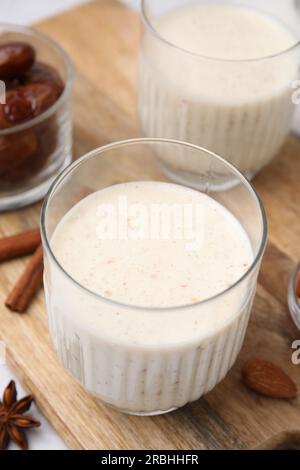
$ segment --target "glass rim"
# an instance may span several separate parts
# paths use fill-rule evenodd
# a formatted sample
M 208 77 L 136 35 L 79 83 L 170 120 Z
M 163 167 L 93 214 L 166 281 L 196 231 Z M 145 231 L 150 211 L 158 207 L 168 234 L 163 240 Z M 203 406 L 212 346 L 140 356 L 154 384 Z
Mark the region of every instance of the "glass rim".
M 222 62 L 235 64 L 240 63 L 257 63 L 261 61 L 274 59 L 281 56 L 285 55 L 300 47 L 300 39 L 296 40 L 295 44 L 294 44 L 288 48 L 273 54 L 258 57 L 249 59 L 227 59 L 210 56 L 208 56 L 194 52 L 179 46 L 170 41 L 162 36 L 157 30 L 153 24 L 147 13 L 147 7 L 146 7 L 148 0 L 141 0 L 141 8 L 142 16 L 144 24 L 154 36 L 166 45 L 182 53 L 187 54 L 193 57 L 222 63 Z M 240 7 L 247 8 L 246 6 L 237 4 Z
M 93 297 L 110 305 L 128 309 L 132 309 L 141 311 L 164 312 L 168 312 L 195 308 L 209 303 L 220 298 L 228 293 L 245 280 L 254 270 L 260 261 L 265 250 L 267 240 L 268 228 L 266 213 L 262 202 L 256 190 L 246 177 L 233 165 L 215 153 L 199 146 L 178 140 L 159 138 L 134 138 L 110 143 L 99 147 L 82 156 L 67 167 L 57 176 L 47 193 L 42 206 L 40 222 L 41 228 L 41 236 L 44 247 L 47 253 L 58 268 L 74 285 Z M 136 144 L 165 144 L 178 145 L 206 153 L 220 162 L 229 168 L 239 177 L 241 181 L 249 190 L 255 200 L 262 219 L 262 234 L 258 250 L 251 264 L 245 273 L 235 282 L 227 288 L 210 297 L 204 299 L 198 302 L 168 307 L 150 307 L 125 303 L 102 296 L 84 286 L 70 275 L 59 262 L 54 254 L 49 241 L 46 229 L 46 224 L 48 207 L 55 192 L 63 182 L 67 176 L 71 174 L 75 169 L 88 160 L 109 150 Z
M 298 263 L 292 272 L 291 276 L 290 277 L 288 289 L 288 299 L 290 296 L 293 300 L 295 308 L 295 311 L 296 309 L 299 316 L 300 314 L 300 307 L 299 300 L 296 293 L 296 284 L 298 279 L 300 275 L 300 263 Z M 298 329 L 299 328 L 298 324 L 298 320 L 297 323 L 296 321 Z
M 2 32 L 23 33 L 40 39 L 49 45 L 59 53 L 63 57 L 66 67 L 67 75 L 64 89 L 57 101 L 39 115 L 32 119 L 11 127 L 4 129 L 0 129 L 0 136 L 8 135 L 23 131 L 37 124 L 46 119 L 58 109 L 64 100 L 71 92 L 74 75 L 74 67 L 70 57 L 62 46 L 48 35 L 33 28 L 28 26 L 17 25 L 3 22 L 0 22 L 0 38 Z

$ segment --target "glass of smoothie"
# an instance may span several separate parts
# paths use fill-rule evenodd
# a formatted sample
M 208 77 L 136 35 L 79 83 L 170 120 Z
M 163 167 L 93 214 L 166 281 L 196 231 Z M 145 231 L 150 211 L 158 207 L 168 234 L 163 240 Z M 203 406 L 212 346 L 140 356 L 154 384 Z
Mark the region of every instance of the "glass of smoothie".
M 263 207 L 255 191 L 245 177 L 229 163 L 212 153 L 194 145 L 163 139 L 135 139 L 108 145 L 93 151 L 75 162 L 57 177 L 44 203 L 41 223 L 45 260 L 45 289 L 50 331 L 54 347 L 66 369 L 94 396 L 124 412 L 141 415 L 153 415 L 167 412 L 199 398 L 223 379 L 235 361 L 242 345 L 256 288 L 257 277 L 266 241 L 266 220 Z M 196 159 L 201 161 L 203 192 L 169 181 L 162 170 L 159 158 L 165 153 L 192 163 Z M 221 172 L 235 182 L 233 188 L 214 191 L 214 175 Z
M 139 63 L 138 96 L 138 109 L 142 132 L 148 137 L 160 137 L 178 139 L 202 146 L 221 155 L 236 166 L 250 179 L 277 155 L 290 130 L 296 99 L 299 74 L 300 48 L 300 13 L 294 1 L 263 0 L 223 1 L 179 0 L 164 2 L 157 0 L 142 0 L 142 11 L 145 27 Z M 171 154 L 165 157 L 165 171 L 176 180 L 184 179 L 198 188 L 198 164 L 192 165 L 180 157 L 177 161 Z M 224 175 L 219 175 L 219 185 L 228 184 L 224 179 Z

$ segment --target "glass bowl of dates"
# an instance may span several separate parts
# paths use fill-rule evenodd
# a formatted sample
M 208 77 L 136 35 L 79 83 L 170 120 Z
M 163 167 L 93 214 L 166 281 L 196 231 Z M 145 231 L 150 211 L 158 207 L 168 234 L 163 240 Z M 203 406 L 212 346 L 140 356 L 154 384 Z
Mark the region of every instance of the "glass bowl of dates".
M 71 94 L 73 77 L 73 68 L 69 57 L 61 47 L 47 36 L 30 28 L 0 23 L 0 211 L 15 209 L 35 202 L 43 198 L 54 178 L 72 159 Z

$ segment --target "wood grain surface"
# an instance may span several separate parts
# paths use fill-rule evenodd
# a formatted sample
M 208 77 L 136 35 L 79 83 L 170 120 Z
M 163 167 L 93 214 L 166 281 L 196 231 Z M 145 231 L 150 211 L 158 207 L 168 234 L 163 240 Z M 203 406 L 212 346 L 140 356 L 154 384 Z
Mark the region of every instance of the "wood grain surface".
M 280 401 L 260 397 L 247 390 L 241 382 L 241 366 L 247 358 L 257 355 L 281 365 L 300 387 L 300 366 L 291 365 L 292 342 L 300 337 L 289 316 L 286 300 L 288 280 L 291 270 L 300 257 L 300 141 L 291 135 L 278 157 L 254 179 L 254 183 L 266 207 L 270 226 L 269 242 L 260 277 L 257 295 L 245 343 L 237 362 L 225 380 L 210 393 L 198 401 L 168 415 L 157 417 L 144 418 L 122 415 L 97 402 L 62 368 L 52 349 L 49 338 L 43 292 L 39 295 L 26 315 L 11 314 L 3 305 L 5 297 L 20 274 L 26 260 L 15 260 L 0 266 L 0 337 L 7 344 L 9 362 L 14 368 L 28 390 L 35 394 L 38 405 L 71 449 L 248 449 L 282 447 L 300 444 L 300 397 L 292 401 Z M 136 64 L 141 28 L 139 15 L 113 0 L 98 0 L 71 10 L 37 25 L 38 29 L 49 34 L 63 45 L 74 61 L 76 69 L 74 99 L 75 156 L 81 155 L 91 149 L 108 142 L 139 135 L 136 116 L 135 97 Z M 36 226 L 39 220 L 40 203 L 29 208 L 13 213 L 0 214 L 0 235 L 9 235 Z

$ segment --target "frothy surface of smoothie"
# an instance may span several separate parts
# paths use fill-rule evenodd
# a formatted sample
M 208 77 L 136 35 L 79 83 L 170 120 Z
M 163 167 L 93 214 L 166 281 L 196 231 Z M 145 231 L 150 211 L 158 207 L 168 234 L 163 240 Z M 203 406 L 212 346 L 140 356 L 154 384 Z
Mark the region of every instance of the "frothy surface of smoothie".
M 201 4 L 173 10 L 156 21 L 154 25 L 161 36 L 167 41 L 187 51 L 207 57 L 225 60 L 246 60 L 257 59 L 275 55 L 288 49 L 296 43 L 296 37 L 286 28 L 276 20 L 253 9 L 219 4 Z
M 248 269 L 253 257 L 249 239 L 238 221 L 221 205 L 205 194 L 173 184 L 153 182 L 141 182 L 116 185 L 93 194 L 70 211 L 57 228 L 53 241 L 53 249 L 60 263 L 69 274 L 83 286 L 100 295 L 123 303 L 145 307 L 170 307 L 195 303 L 209 298 L 225 290 L 236 282 Z M 118 220 L 128 225 L 128 231 L 137 229 L 141 221 L 139 213 L 132 214 L 128 213 L 124 221 L 119 218 L 118 209 L 125 194 L 128 208 L 138 203 L 145 207 L 149 216 L 144 222 L 151 224 L 150 211 L 156 207 L 179 208 L 179 219 L 175 221 L 176 213 L 171 214 L 173 226 L 184 222 L 182 215 L 185 207 L 199 209 L 193 211 L 192 217 L 202 216 L 198 226 L 193 219 L 193 227 L 200 229 L 199 247 L 190 248 L 183 231 L 170 232 L 170 239 L 162 239 L 162 224 L 167 221 L 160 218 L 160 240 L 154 240 L 148 235 L 139 240 L 101 239 L 97 227 L 101 219 L 100 209 L 105 203 L 115 207 Z M 117 236 L 121 237 L 124 232 L 118 231 Z M 157 219 L 152 218 L 152 222 L 156 223 Z

